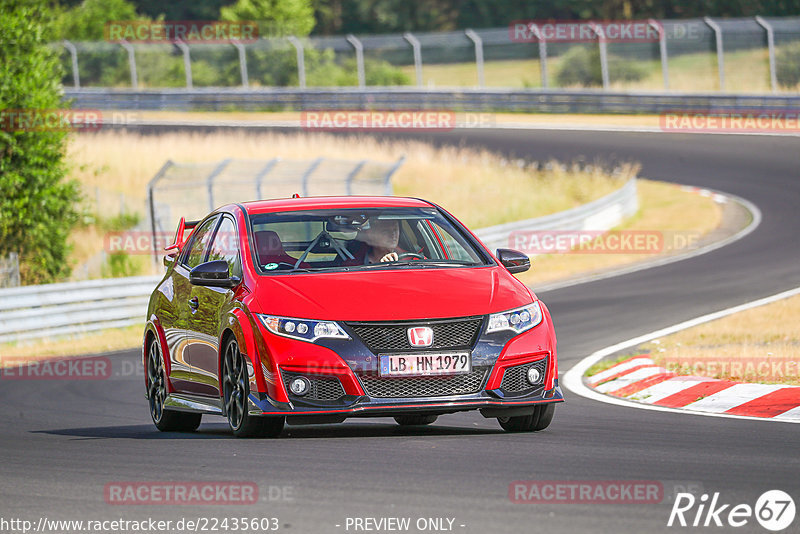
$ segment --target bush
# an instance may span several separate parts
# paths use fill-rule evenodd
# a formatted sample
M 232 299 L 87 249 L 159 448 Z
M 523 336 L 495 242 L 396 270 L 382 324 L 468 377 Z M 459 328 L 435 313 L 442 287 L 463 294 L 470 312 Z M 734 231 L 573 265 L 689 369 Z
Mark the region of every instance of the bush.
M 13 126 L 0 129 L 0 257 L 12 252 L 19 252 L 21 277 L 23 284 L 51 282 L 67 276 L 70 270 L 66 262 L 68 251 L 67 239 L 78 218 L 77 205 L 80 198 L 78 186 L 75 182 L 65 180 L 66 169 L 63 162 L 67 132 L 54 130 L 26 131 Z M 46 0 L 0 0 L 0 34 L 2 41 L 0 48 L 0 110 L 23 110 L 31 113 L 62 108 L 60 78 L 62 74 L 56 51 L 46 46 L 53 29 Z
M 776 54 L 776 74 L 778 83 L 783 87 L 792 88 L 800 84 L 800 43 L 793 43 L 793 44 L 781 47 Z
M 559 86 L 572 86 L 593 87 L 602 86 L 602 74 L 599 47 L 595 44 L 585 46 L 571 47 L 560 59 L 560 65 L 556 75 L 556 81 Z M 646 69 L 639 63 L 612 55 L 608 55 L 609 80 L 613 82 L 622 81 L 628 82 L 642 80 L 647 74 Z

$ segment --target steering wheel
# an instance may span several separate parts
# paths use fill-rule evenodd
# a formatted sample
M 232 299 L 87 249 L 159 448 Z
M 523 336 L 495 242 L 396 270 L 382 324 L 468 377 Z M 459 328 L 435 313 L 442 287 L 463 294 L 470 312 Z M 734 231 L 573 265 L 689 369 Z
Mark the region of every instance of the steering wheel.
M 423 259 L 425 259 L 425 256 L 421 254 L 412 252 L 407 252 L 398 255 L 398 260 L 410 258 L 422 260 Z

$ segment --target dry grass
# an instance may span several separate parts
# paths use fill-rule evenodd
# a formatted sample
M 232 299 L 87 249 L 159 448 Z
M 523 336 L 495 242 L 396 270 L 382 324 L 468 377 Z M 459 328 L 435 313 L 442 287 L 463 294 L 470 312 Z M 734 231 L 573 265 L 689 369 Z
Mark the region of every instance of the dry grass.
M 680 373 L 743 381 L 771 383 L 800 384 L 800 320 L 800 295 L 742 312 L 665 337 L 650 343 L 645 348 L 651 350 L 654 361 Z
M 68 161 L 72 164 L 71 177 L 81 182 L 90 205 L 100 195 L 98 211 L 113 214 L 119 210 L 120 194 L 125 198 L 128 210 L 145 214 L 146 185 L 168 159 L 178 162 L 211 162 L 230 157 L 250 159 L 267 159 L 278 156 L 289 159 L 308 159 L 314 156 L 359 160 L 367 156 L 373 160 L 392 162 L 404 154 L 408 159 L 393 178 L 395 194 L 422 197 L 438 203 L 455 214 L 470 227 L 477 228 L 548 214 L 577 206 L 610 193 L 636 172 L 636 166 L 628 166 L 615 178 L 596 167 L 590 172 L 554 165 L 551 171 L 538 170 L 505 160 L 493 153 L 458 147 L 435 148 L 425 143 L 412 141 L 380 141 L 368 136 L 336 136 L 318 133 L 298 133 L 294 134 L 229 132 L 212 134 L 174 133 L 152 136 L 109 131 L 100 133 L 75 136 L 69 144 Z M 102 232 L 91 226 L 78 229 L 72 237 L 74 252 L 71 261 L 78 277 L 97 277 L 103 275 L 103 265 L 97 259 L 103 248 Z M 152 265 L 146 261 L 137 263 L 140 269 L 153 269 Z
M 669 236 L 687 234 L 696 237 L 702 236 L 717 228 L 721 221 L 721 207 L 710 198 L 687 192 L 675 185 L 639 179 L 638 183 L 639 213 L 616 229 L 626 231 L 649 231 L 664 232 L 665 241 L 669 241 Z M 653 254 L 633 253 L 629 254 L 607 253 L 566 253 L 535 256 L 532 260 L 532 270 L 517 276 L 525 283 L 535 288 L 537 284 L 541 284 L 579 275 L 588 275 L 614 267 L 619 267 L 639 261 L 653 258 Z
M 55 339 L 48 339 L 5 344 L 0 345 L 0 368 L 2 368 L 4 359 L 18 362 L 22 359 L 29 361 L 63 356 L 86 355 L 140 347 L 143 339 L 144 324 L 122 328 L 111 329 Z
M 636 166 L 627 166 L 620 177 L 612 177 L 597 168 L 589 173 L 557 166 L 551 171 L 538 171 L 509 162 L 490 152 L 457 147 L 435 148 L 425 143 L 413 141 L 381 141 L 365 136 L 344 137 L 312 133 L 289 134 L 236 132 L 232 133 L 198 134 L 175 133 L 153 136 L 105 131 L 101 134 L 76 136 L 70 144 L 69 160 L 74 163 L 72 177 L 79 180 L 89 194 L 97 188 L 140 200 L 143 212 L 147 184 L 168 158 L 178 162 L 210 162 L 228 158 L 267 159 L 275 157 L 306 159 L 316 156 L 359 160 L 366 156 L 379 161 L 392 162 L 404 154 L 408 159 L 393 178 L 395 194 L 420 196 L 438 203 L 459 216 L 470 226 L 477 228 L 556 212 L 576 206 L 610 193 L 637 171 Z

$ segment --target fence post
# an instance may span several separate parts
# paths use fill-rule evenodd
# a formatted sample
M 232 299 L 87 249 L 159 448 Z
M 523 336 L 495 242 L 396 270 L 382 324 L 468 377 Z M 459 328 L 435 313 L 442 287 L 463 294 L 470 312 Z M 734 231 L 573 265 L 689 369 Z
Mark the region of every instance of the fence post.
M 240 67 L 241 79 L 242 87 L 246 88 L 249 87 L 249 81 L 247 63 L 245 50 L 243 45 L 239 41 L 235 39 L 231 39 L 231 44 L 237 49 L 238 53 Z
M 704 21 L 712 30 L 715 34 L 715 38 L 718 67 L 719 87 L 720 91 L 724 91 L 725 86 L 724 57 L 723 36 L 721 27 L 708 17 L 704 17 Z
M 74 88 L 80 88 L 80 82 L 78 66 L 77 50 L 73 43 L 67 40 L 63 40 L 63 44 L 69 52 L 71 56 L 71 60 L 73 76 L 73 80 Z
M 130 72 L 131 81 L 131 85 L 133 89 L 138 89 L 138 79 L 135 56 L 135 50 L 130 43 L 123 39 L 120 41 L 120 45 L 125 49 L 128 55 L 129 66 Z
M 212 211 L 215 209 L 214 197 L 213 192 L 213 182 L 216 177 L 225 169 L 232 159 L 230 158 L 224 160 L 215 168 L 211 172 L 206 179 L 209 201 L 209 210 Z
M 185 42 L 178 40 L 175 44 L 180 48 L 183 53 L 184 66 L 185 70 L 186 82 L 186 89 L 193 89 L 192 71 L 191 64 L 190 51 L 188 46 Z
M 281 158 L 277 157 L 269 161 L 257 174 L 255 178 L 256 182 L 256 193 L 259 200 L 263 199 L 262 190 L 261 188 L 263 179 L 275 166 L 279 162 Z
M 412 46 L 415 67 L 417 87 L 423 87 L 422 70 L 421 47 L 420 42 L 410 32 L 406 32 L 403 36 L 406 41 Z
M 669 81 L 668 58 L 666 36 L 663 26 L 657 21 L 653 19 L 649 19 L 648 24 L 655 29 L 659 37 L 659 47 L 663 81 L 665 90 L 669 90 Z
M 294 36 L 289 36 L 288 38 L 289 42 L 293 45 L 296 51 L 299 87 L 305 89 L 306 87 L 306 82 L 304 58 L 304 46 L 302 42 Z
M 302 196 L 308 196 L 308 182 L 310 177 L 317 168 L 322 162 L 325 158 L 321 157 L 314 160 L 308 168 L 306 169 L 301 177 L 302 189 Z
M 403 154 L 387 172 L 384 177 L 384 186 L 386 195 L 393 195 L 393 190 L 391 182 L 391 178 L 396 171 L 401 167 L 407 157 Z
M 774 31 L 772 25 L 759 15 L 755 17 L 756 22 L 766 30 L 767 38 L 769 60 L 770 78 L 771 88 L 773 93 L 777 92 L 778 87 L 777 80 L 775 55 L 774 36 Z
M 352 34 L 348 34 L 345 39 L 354 47 L 356 56 L 357 68 L 357 73 L 359 88 L 365 88 L 365 72 L 363 50 L 363 46 L 360 40 Z
M 608 66 L 606 37 L 605 37 L 603 29 L 598 25 L 592 22 L 591 28 L 597 37 L 600 55 L 601 71 L 603 89 L 608 90 L 610 84 Z
M 367 160 L 360 160 L 349 174 L 346 176 L 345 183 L 345 187 L 346 195 L 352 195 L 352 183 L 354 179 L 363 167 L 366 164 Z
M 155 265 L 158 265 L 158 251 L 156 247 L 157 239 L 157 224 L 155 208 L 154 193 L 155 186 L 164 176 L 170 167 L 174 166 L 174 163 L 170 160 L 167 161 L 150 181 L 147 186 L 147 195 L 149 207 L 151 223 L 153 250 L 153 256 Z
M 540 59 L 541 77 L 542 87 L 547 88 L 549 84 L 548 80 L 547 59 L 547 45 L 546 40 L 539 28 L 535 23 L 530 23 L 529 28 L 530 30 L 538 40 L 539 53 Z
M 478 79 L 478 87 L 484 87 L 485 83 L 484 74 L 484 66 L 483 45 L 482 40 L 478 34 L 472 29 L 466 29 L 465 32 L 466 36 L 474 43 L 476 64 Z

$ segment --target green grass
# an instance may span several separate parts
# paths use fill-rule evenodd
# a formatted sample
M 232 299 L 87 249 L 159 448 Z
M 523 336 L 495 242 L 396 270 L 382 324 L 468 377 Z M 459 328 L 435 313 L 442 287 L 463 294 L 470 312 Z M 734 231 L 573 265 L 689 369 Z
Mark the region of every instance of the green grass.
M 724 54 L 725 64 L 726 92 L 740 92 L 761 93 L 770 92 L 767 50 L 763 49 L 731 52 Z M 671 91 L 684 92 L 702 92 L 719 90 L 716 54 L 712 53 L 686 54 L 669 58 L 668 65 Z M 540 63 L 538 59 L 487 61 L 484 66 L 485 85 L 491 87 L 505 87 L 516 88 L 541 87 Z M 423 65 L 423 81 L 426 86 L 439 86 L 472 87 L 478 84 L 477 70 L 474 61 L 466 63 Z M 634 82 L 611 82 L 612 89 L 657 91 L 664 90 L 660 59 L 636 61 L 648 72 L 644 79 Z M 560 57 L 550 57 L 548 61 L 548 75 L 551 88 L 562 62 Z M 414 80 L 414 65 L 400 68 Z M 800 87 L 782 89 L 786 91 L 797 91 Z

